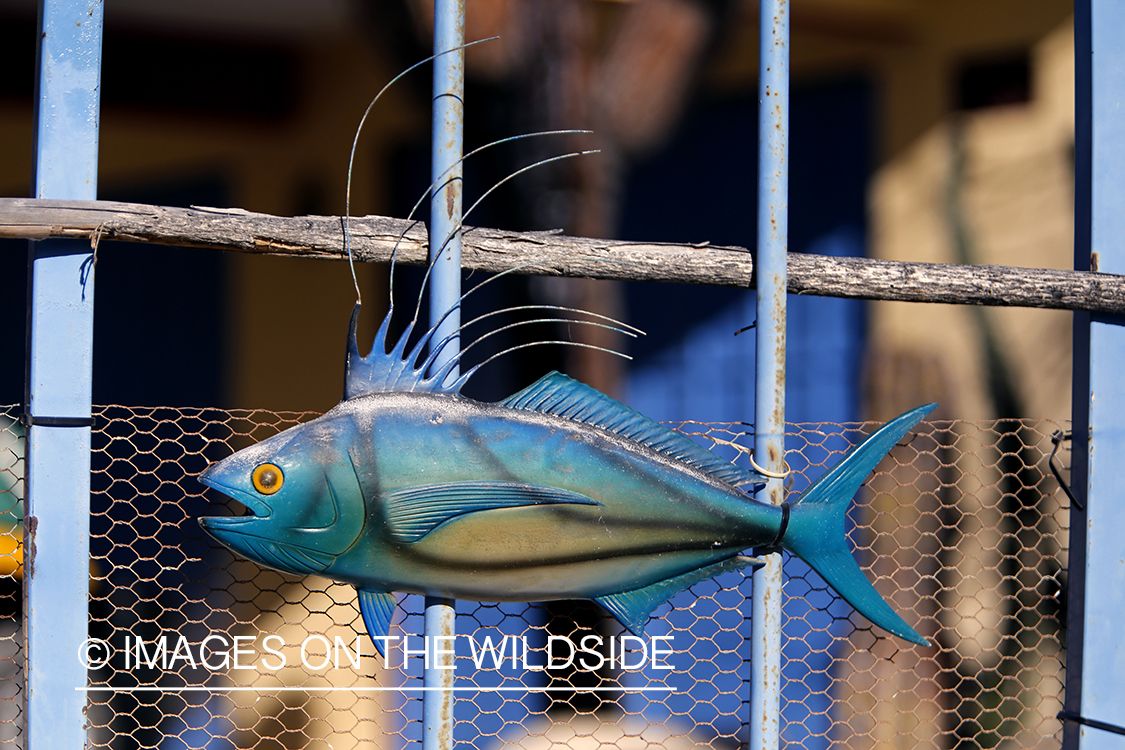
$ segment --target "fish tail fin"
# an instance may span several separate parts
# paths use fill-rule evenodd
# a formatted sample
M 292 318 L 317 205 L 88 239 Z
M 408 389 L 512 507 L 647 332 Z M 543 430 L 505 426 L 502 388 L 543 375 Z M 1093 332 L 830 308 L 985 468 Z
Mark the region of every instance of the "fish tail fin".
M 888 423 L 846 454 L 842 460 L 813 484 L 792 507 L 791 517 L 781 544 L 802 559 L 826 581 L 837 593 L 870 621 L 891 633 L 919 645 L 929 645 L 929 641 L 918 633 L 899 616 L 874 588 L 849 551 L 845 534 L 845 516 L 852 499 L 867 476 L 896 443 L 924 417 L 935 408 L 937 404 L 928 404 L 905 413 Z

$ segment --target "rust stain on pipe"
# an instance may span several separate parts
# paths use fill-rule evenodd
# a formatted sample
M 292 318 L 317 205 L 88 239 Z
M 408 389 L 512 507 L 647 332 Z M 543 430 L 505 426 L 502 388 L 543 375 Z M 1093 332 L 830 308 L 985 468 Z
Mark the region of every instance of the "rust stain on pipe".
M 36 516 L 28 516 L 25 528 L 25 573 L 29 581 L 34 575 L 34 568 L 36 553 L 36 544 L 38 520 Z

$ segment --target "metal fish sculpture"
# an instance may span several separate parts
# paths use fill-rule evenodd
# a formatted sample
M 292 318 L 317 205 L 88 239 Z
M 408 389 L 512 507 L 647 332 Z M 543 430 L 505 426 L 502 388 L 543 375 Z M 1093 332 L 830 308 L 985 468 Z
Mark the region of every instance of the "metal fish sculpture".
M 923 646 L 929 642 L 902 620 L 873 588 L 845 545 L 845 514 L 852 498 L 874 465 L 935 405 L 922 406 L 897 417 L 849 452 L 794 503 L 776 507 L 756 502 L 738 487 L 763 483 L 763 476 L 737 466 L 598 391 L 555 372 L 499 403 L 481 403 L 459 394 L 475 369 L 455 378 L 456 356 L 442 367 L 420 353 L 435 333 L 431 328 L 409 352 L 405 348 L 412 324 L 388 352 L 387 342 L 391 313 L 383 320 L 370 355 L 361 357 L 356 342 L 357 304 L 349 328 L 344 400 L 326 414 L 240 451 L 206 469 L 199 480 L 243 503 L 249 515 L 200 518 L 200 525 L 228 548 L 261 564 L 293 574 L 315 574 L 356 586 L 364 623 L 381 652 L 399 591 L 481 601 L 595 600 L 638 636 L 654 608 L 677 592 L 704 579 L 759 562 L 739 553 L 750 548 L 787 549 L 805 561 L 855 609 L 888 632 Z

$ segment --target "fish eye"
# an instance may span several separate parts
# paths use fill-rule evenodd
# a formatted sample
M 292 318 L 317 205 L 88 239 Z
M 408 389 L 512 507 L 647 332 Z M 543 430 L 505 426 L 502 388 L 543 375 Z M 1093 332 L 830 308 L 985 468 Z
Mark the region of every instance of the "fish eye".
M 284 475 L 280 467 L 270 463 L 265 463 L 256 467 L 252 473 L 252 482 L 255 489 L 260 493 L 266 495 L 271 495 L 280 490 L 284 482 Z

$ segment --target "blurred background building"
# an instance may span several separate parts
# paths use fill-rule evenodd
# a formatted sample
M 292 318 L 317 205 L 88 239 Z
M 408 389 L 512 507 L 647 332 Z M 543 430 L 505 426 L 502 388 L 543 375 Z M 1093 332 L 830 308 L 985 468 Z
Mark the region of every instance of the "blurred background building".
M 1070 3 L 805 0 L 793 6 L 792 250 L 917 260 L 1070 267 L 1072 88 Z M 738 244 L 753 244 L 756 80 L 756 3 L 736 0 L 639 0 L 635 2 L 468 0 L 469 38 L 502 37 L 468 52 L 467 147 L 538 128 L 591 128 L 594 136 L 528 141 L 475 157 L 467 168 L 469 196 L 537 157 L 596 145 L 603 153 L 528 173 L 486 202 L 468 222 L 517 229 L 559 228 L 581 235 Z M 102 198 L 182 205 L 229 206 L 276 214 L 341 214 L 348 149 L 355 126 L 370 97 L 396 72 L 427 55 L 430 2 L 167 2 L 119 0 L 106 6 L 99 194 Z M 240 257 L 201 251 L 114 246 L 99 253 L 95 401 L 326 408 L 337 400 L 342 366 L 338 337 L 350 304 L 349 279 L 337 264 Z M 880 303 L 807 322 L 794 310 L 790 410 L 792 419 L 884 418 L 906 405 L 934 399 L 962 419 L 1032 414 L 1065 418 L 1068 407 L 1068 314 Z M 745 294 L 731 291 L 532 282 L 517 294 L 582 301 L 619 312 L 651 335 L 636 347 L 628 374 L 600 363 L 580 364 L 606 389 L 648 399 L 664 418 L 747 419 L 753 406 L 740 397 L 698 387 L 690 363 L 719 348 L 749 350 L 732 332 L 750 323 Z M 352 205 L 358 213 L 405 215 L 426 186 L 429 74 L 421 70 L 394 86 L 372 115 L 359 147 Z M 0 0 L 0 49 L 6 73 L 0 83 L 0 193 L 16 197 L 30 193 L 35 4 L 29 0 Z M 13 242 L 3 248 L 1 400 L 19 401 L 22 391 L 24 247 Z M 700 366 L 734 388 L 750 379 L 743 353 Z M 800 391 L 839 388 L 827 401 L 805 407 Z M 725 315 L 718 344 L 705 344 L 706 321 Z M 279 331 L 295 358 L 282 363 L 271 353 Z M 668 367 L 677 368 L 684 386 L 654 383 Z M 837 366 L 822 361 L 825 348 L 845 348 Z M 818 352 L 807 368 L 801 358 L 805 340 Z M 378 290 L 380 273 L 371 271 L 363 283 Z

